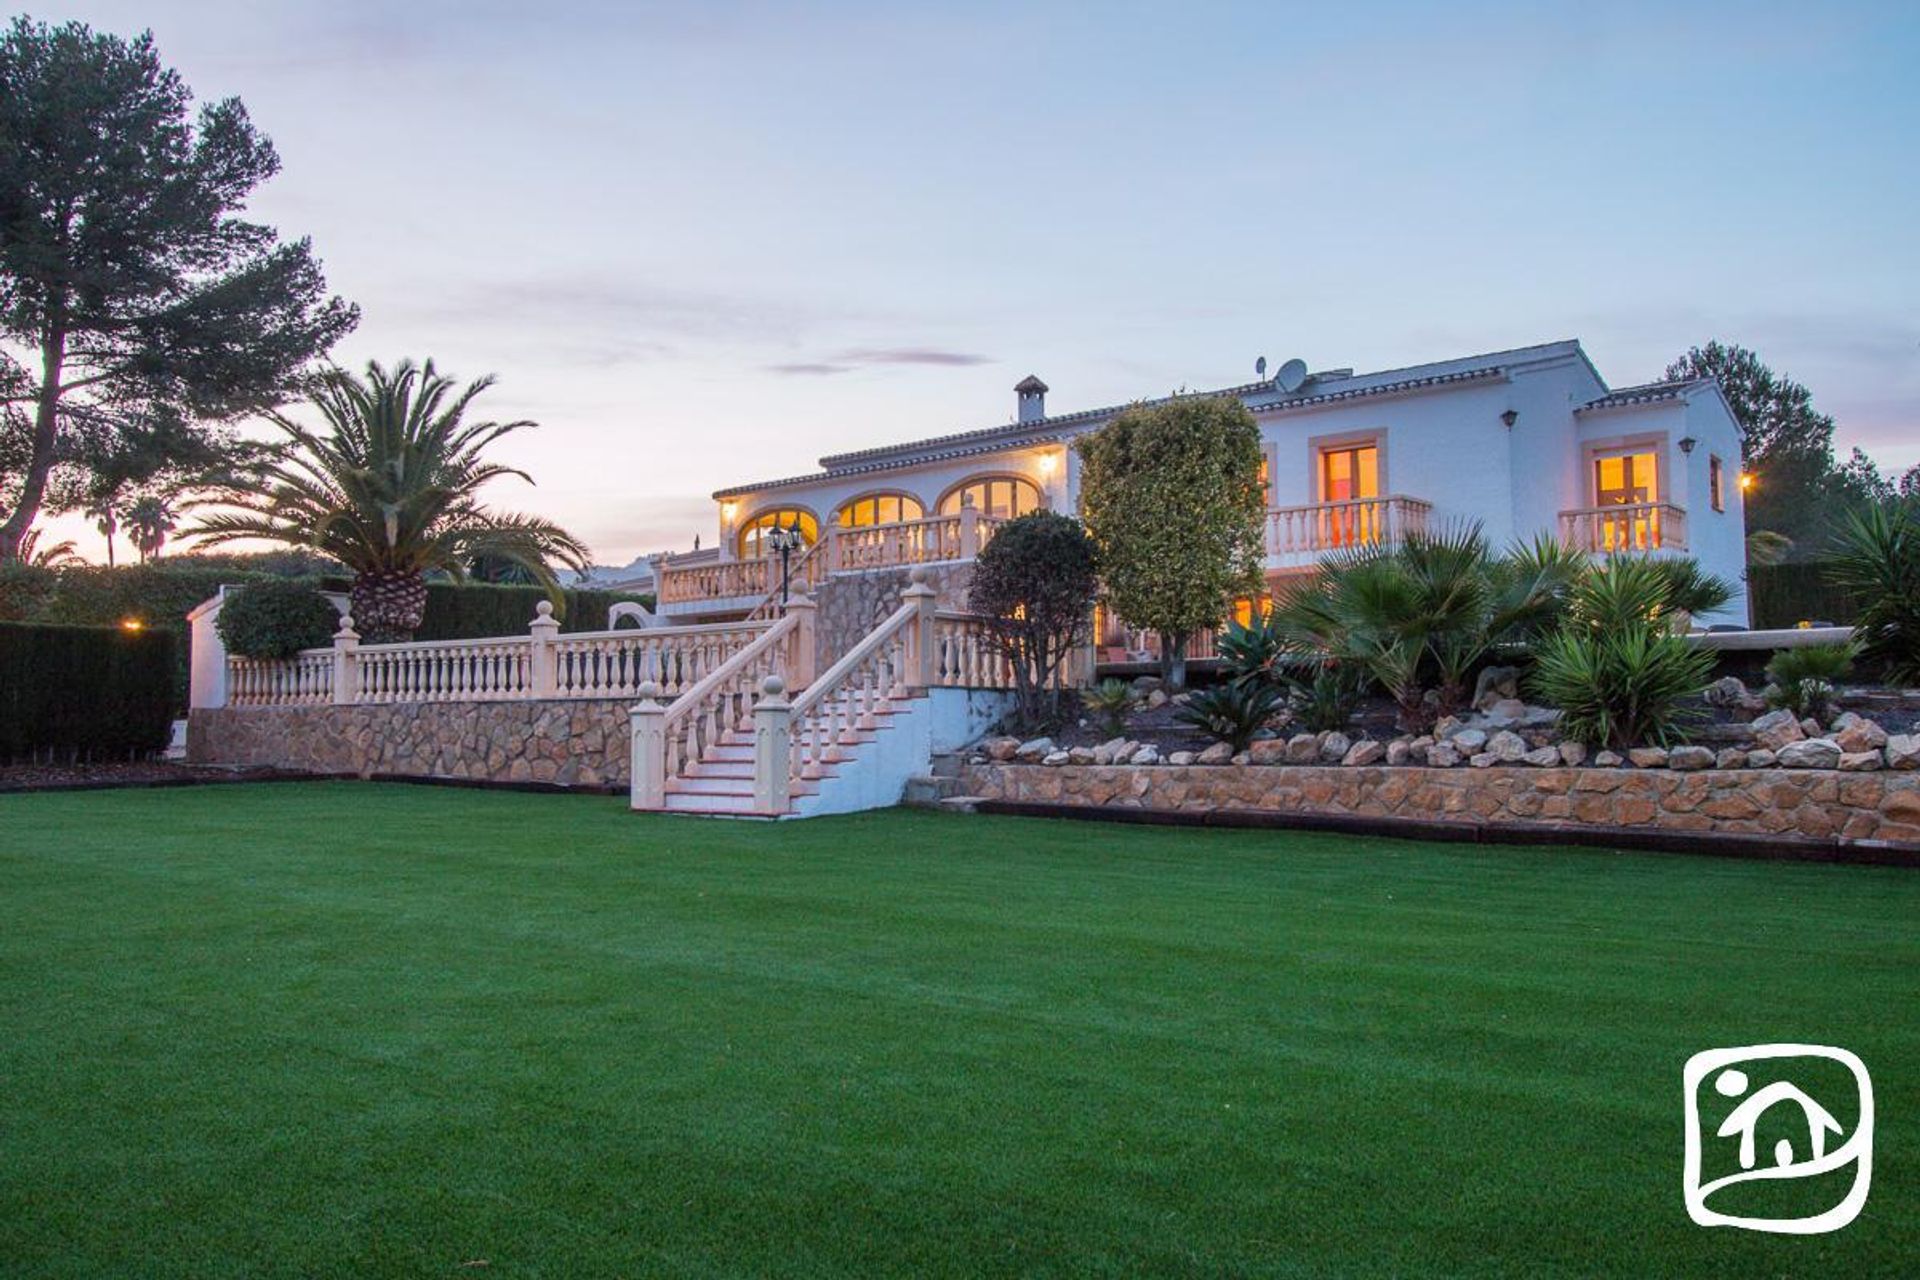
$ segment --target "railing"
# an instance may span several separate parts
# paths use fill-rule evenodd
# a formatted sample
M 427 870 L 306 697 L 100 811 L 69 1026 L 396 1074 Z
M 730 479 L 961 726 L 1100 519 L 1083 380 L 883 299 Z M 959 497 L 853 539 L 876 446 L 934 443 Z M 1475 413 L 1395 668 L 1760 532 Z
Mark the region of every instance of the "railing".
M 1006 520 L 986 515 L 968 507 L 958 514 L 856 527 L 837 526 L 830 531 L 831 567 L 835 572 L 902 566 L 974 558 Z
M 750 715 L 755 695 L 769 676 L 803 680 L 811 655 L 799 651 L 811 645 L 811 617 L 795 610 L 765 630 L 760 637 L 731 656 L 661 712 L 651 703 L 635 709 L 634 779 L 653 778 L 664 791 L 665 780 L 683 777 L 728 732 L 744 725 Z M 652 731 L 642 726 L 642 717 L 650 710 L 657 716 L 658 728 Z M 636 786 L 636 808 L 640 797 Z
M 784 809 L 791 782 L 822 778 L 826 766 L 845 757 L 847 747 L 858 742 L 860 731 L 877 728 L 877 714 L 887 701 L 908 696 L 913 685 L 926 683 L 916 679 L 921 608 L 918 599 L 909 599 L 794 699 L 786 709 L 784 764 L 787 783 L 761 777 L 760 744 L 756 743 L 756 798 L 764 789 L 771 792 L 766 802 Z M 777 770 L 780 765 L 770 759 L 767 768 Z M 934 592 L 927 588 L 929 610 Z
M 695 566 L 676 568 L 668 561 L 664 561 L 659 584 L 659 600 L 663 605 L 765 595 L 771 588 L 777 590 L 777 562 L 765 557 L 749 559 L 713 561 Z
M 1395 545 L 1411 533 L 1425 532 L 1432 509 L 1432 503 L 1403 495 L 1274 508 L 1267 512 L 1267 553 L 1285 562 L 1305 564 L 1331 552 L 1357 548 Z
M 1566 544 L 1577 550 L 1594 554 L 1638 553 L 1660 550 L 1685 550 L 1687 546 L 1686 512 L 1684 508 L 1668 503 L 1650 502 L 1601 506 L 1560 512 L 1561 537 Z
M 823 552 L 827 542 L 816 542 L 809 546 L 799 559 L 790 563 L 788 570 L 787 593 L 805 590 L 817 585 L 825 577 L 827 560 Z M 782 587 L 775 572 L 773 586 L 762 601 L 745 616 L 747 621 L 771 621 L 782 613 Z
M 333 649 L 303 651 L 291 660 L 260 660 L 229 656 L 227 664 L 227 696 L 229 705 L 251 707 L 331 704 L 334 700 L 335 663 Z
M 228 706 L 335 705 L 628 697 L 650 682 L 670 696 L 690 688 L 768 630 L 768 624 L 740 622 L 718 625 L 560 634 L 548 603 L 541 601 L 528 635 L 432 642 L 360 645 L 347 617 L 331 648 L 307 650 L 284 662 L 227 657 Z
M 980 615 L 940 611 L 935 616 L 931 684 L 938 686 L 1011 691 L 1015 686 L 1012 667 L 988 619 Z M 1061 688 L 1078 688 L 1090 683 L 1094 656 L 1090 647 L 1079 647 L 1066 654 L 1055 667 L 1054 682 Z

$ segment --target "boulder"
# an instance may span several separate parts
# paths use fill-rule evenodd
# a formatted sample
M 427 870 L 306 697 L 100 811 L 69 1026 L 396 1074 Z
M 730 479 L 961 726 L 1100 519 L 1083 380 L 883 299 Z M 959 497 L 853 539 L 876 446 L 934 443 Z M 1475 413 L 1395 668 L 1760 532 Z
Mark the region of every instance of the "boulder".
M 1383 760 L 1388 766 L 1399 767 L 1409 764 L 1412 759 L 1410 739 L 1403 737 L 1391 740 L 1386 746 Z
M 1167 704 L 1170 699 L 1163 689 L 1155 689 L 1147 694 L 1145 701 L 1146 708 L 1150 710 L 1157 709 Z
M 1870 719 L 1848 713 L 1840 719 L 1848 723 L 1837 726 L 1832 738 L 1844 753 L 1854 754 L 1868 752 L 1878 752 L 1887 745 L 1890 736 L 1879 724 Z
M 1055 750 L 1046 754 L 1041 761 L 1043 765 L 1056 767 L 1068 764 L 1072 758 L 1069 750 Z
M 1195 762 L 1202 765 L 1225 765 L 1232 759 L 1234 754 L 1230 743 L 1216 742 L 1203 750 L 1195 757 Z
M 1521 758 L 1521 762 L 1534 767 L 1553 767 L 1561 763 L 1560 753 L 1555 747 L 1547 746 L 1526 752 Z
M 1810 738 L 1821 738 L 1826 736 L 1825 731 L 1816 718 L 1806 717 L 1799 720 L 1799 725 L 1805 737 Z
M 1148 744 L 1141 747 L 1127 758 L 1127 763 L 1136 766 L 1146 766 L 1158 764 L 1160 760 L 1158 749 L 1154 745 Z
M 1715 756 L 1714 767 L 1721 770 L 1737 770 L 1747 768 L 1749 764 L 1749 753 L 1742 749 L 1730 747 L 1721 749 Z
M 1790 711 L 1780 709 L 1763 715 L 1753 720 L 1749 726 L 1754 740 L 1760 747 L 1776 752 L 1789 743 L 1801 740 L 1806 736 Z
M 1020 760 L 1027 761 L 1040 759 L 1055 750 L 1055 745 L 1051 737 L 1041 737 L 1020 743 L 1015 752 L 1015 757 Z
M 1528 743 L 1519 735 L 1507 730 L 1502 730 L 1492 735 L 1486 745 L 1487 752 L 1500 761 L 1509 762 L 1521 759 L 1528 751 Z
M 1600 750 L 1593 758 L 1593 763 L 1596 767 L 1605 768 L 1618 768 L 1624 761 L 1619 753 L 1609 750 Z
M 1078 765 L 1086 765 L 1095 763 L 1095 753 L 1092 748 L 1081 746 L 1068 749 L 1069 762 Z
M 1130 684 L 1137 695 L 1144 697 L 1152 692 L 1162 690 L 1164 686 L 1163 682 L 1158 676 L 1142 675 L 1134 679 Z
M 1266 765 L 1282 764 L 1287 761 L 1288 743 L 1284 740 L 1277 738 L 1255 740 L 1249 745 L 1247 753 L 1251 762 L 1255 764 Z
M 1437 740 L 1445 740 L 1464 726 L 1458 717 L 1450 715 L 1439 718 L 1433 727 L 1432 736 Z
M 1842 752 L 1838 766 L 1841 771 L 1878 771 L 1884 767 L 1884 759 L 1879 749 L 1859 752 Z
M 1518 698 L 1520 671 L 1515 667 L 1489 666 L 1482 669 L 1477 678 L 1471 705 L 1476 709 L 1485 710 L 1502 700 Z
M 1564 741 L 1558 744 L 1557 753 L 1561 764 L 1570 767 L 1577 767 L 1585 762 L 1588 754 L 1586 744 L 1574 741 Z
M 1377 740 L 1365 739 L 1353 744 L 1342 758 L 1341 763 L 1347 766 L 1362 766 L 1375 764 L 1384 758 L 1387 748 Z
M 1704 692 L 1705 701 L 1712 706 L 1727 709 L 1734 709 L 1744 706 L 1749 696 L 1747 688 L 1741 680 L 1734 676 L 1727 676 L 1713 682 Z
M 983 745 L 988 759 L 998 762 L 1005 762 L 1013 759 L 1020 746 L 1019 741 L 1012 737 L 996 737 L 989 740 Z
M 1196 758 L 1196 753 L 1189 751 L 1174 751 L 1167 758 L 1167 762 L 1174 766 L 1185 766 L 1193 764 Z
M 1884 757 L 1887 768 L 1897 770 L 1920 770 L 1920 734 L 1891 735 L 1884 749 Z
M 1246 752 L 1240 752 L 1230 757 L 1230 764 L 1237 766 L 1243 766 L 1250 763 L 1250 759 Z
M 1711 749 L 1700 746 L 1687 745 L 1674 748 L 1668 753 L 1667 766 L 1671 770 L 1696 771 L 1713 767 L 1716 760 L 1715 754 Z
M 1665 749 L 1657 747 L 1637 747 L 1628 751 L 1628 758 L 1633 767 L 1650 769 L 1665 767 L 1668 761 L 1668 753 Z
M 1487 733 L 1479 729 L 1466 728 L 1457 730 L 1452 734 L 1450 741 L 1457 750 L 1468 754 L 1477 753 L 1486 746 L 1488 739 Z
M 1530 710 L 1524 702 L 1516 698 L 1504 698 L 1493 703 L 1485 709 L 1483 717 L 1484 723 L 1495 726 L 1519 724 L 1525 722 Z
M 1136 744 L 1124 737 L 1116 737 L 1094 747 L 1095 763 L 1103 765 L 1111 764 L 1124 759 L 1136 748 Z
M 1499 762 L 1499 758 L 1490 752 L 1483 752 L 1472 755 L 1469 759 L 1470 766 L 1476 768 L 1487 768 Z
M 1437 743 L 1427 749 L 1426 756 L 1426 764 L 1431 767 L 1440 768 L 1450 768 L 1459 764 L 1461 758 L 1458 750 L 1449 743 Z
M 1795 742 L 1791 742 L 1780 748 L 1777 754 L 1778 763 L 1783 767 L 1794 768 L 1832 769 L 1838 767 L 1842 753 L 1838 745 L 1829 738 L 1811 738 Z
M 1348 736 L 1338 731 L 1331 731 L 1322 737 L 1319 754 L 1322 761 L 1329 763 L 1339 763 L 1351 748 L 1352 743 Z
M 1302 733 L 1295 735 L 1287 741 L 1286 760 L 1294 764 L 1306 764 L 1315 762 L 1320 758 L 1321 738 L 1318 734 Z
M 1773 767 L 1777 762 L 1777 756 L 1774 751 L 1762 748 L 1747 752 L 1747 767 L 1756 769 Z

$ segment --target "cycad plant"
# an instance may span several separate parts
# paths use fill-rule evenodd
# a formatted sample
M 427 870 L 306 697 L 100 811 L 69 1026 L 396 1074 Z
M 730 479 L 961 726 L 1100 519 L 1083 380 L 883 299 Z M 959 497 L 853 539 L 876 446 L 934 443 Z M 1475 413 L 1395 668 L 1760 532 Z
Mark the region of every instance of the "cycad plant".
M 1889 682 L 1909 686 L 1920 685 L 1920 501 L 1906 499 L 1849 512 L 1843 522 L 1831 570 L 1834 581 L 1863 602 L 1855 624 L 1863 656 L 1882 665 Z
M 206 515 L 188 532 L 207 545 L 254 538 L 313 550 L 338 560 L 353 574 L 350 609 L 362 636 L 373 642 L 409 639 L 425 613 L 427 574 L 441 571 L 459 580 L 478 557 L 522 565 L 550 590 L 555 589 L 551 561 L 584 570 L 589 552 L 574 536 L 548 520 L 490 509 L 479 502 L 480 487 L 504 475 L 532 481 L 526 473 L 484 458 L 489 445 L 533 422 L 465 422 L 472 401 L 494 381 L 484 377 L 459 390 L 428 361 L 420 368 L 405 360 L 390 371 L 371 361 L 364 379 L 336 369 L 319 378 L 311 402 L 325 425 L 313 430 L 277 412 L 267 415 L 287 439 L 255 476 L 232 477 L 205 503 L 227 509 Z
M 1798 718 L 1812 717 L 1824 722 L 1831 712 L 1833 696 L 1839 681 L 1851 670 L 1857 649 L 1852 642 L 1841 644 L 1804 646 L 1780 650 L 1767 664 L 1765 670 L 1770 683 L 1765 695 L 1769 705 L 1790 710 Z

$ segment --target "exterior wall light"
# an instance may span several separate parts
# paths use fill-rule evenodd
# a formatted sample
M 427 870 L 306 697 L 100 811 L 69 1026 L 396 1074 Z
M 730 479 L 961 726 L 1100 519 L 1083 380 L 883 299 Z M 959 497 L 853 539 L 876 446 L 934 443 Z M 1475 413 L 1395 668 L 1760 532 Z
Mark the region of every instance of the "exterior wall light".
M 1039 456 L 1036 464 L 1041 477 L 1051 477 L 1057 466 L 1057 458 L 1050 451 Z
M 1679 440 L 1678 445 L 1683 453 L 1690 455 L 1698 443 L 1697 439 L 1691 436 L 1687 436 Z
M 1517 422 L 1518 414 L 1515 410 L 1509 409 L 1500 414 L 1500 419 L 1507 430 L 1511 431 Z

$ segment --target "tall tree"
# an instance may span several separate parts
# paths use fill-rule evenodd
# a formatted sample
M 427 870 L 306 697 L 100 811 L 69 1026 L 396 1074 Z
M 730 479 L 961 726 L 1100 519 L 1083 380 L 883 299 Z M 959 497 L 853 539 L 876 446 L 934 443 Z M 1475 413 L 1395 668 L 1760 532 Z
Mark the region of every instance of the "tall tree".
M 429 362 L 419 368 L 404 360 L 391 371 L 371 362 L 364 380 L 342 370 L 319 379 L 312 402 L 326 427 L 314 431 L 274 410 L 267 415 L 286 437 L 285 446 L 253 474 L 235 475 L 196 505 L 225 506 L 186 531 L 208 544 L 257 539 L 318 551 L 338 561 L 353 574 L 349 609 L 362 635 L 377 642 L 408 639 L 424 614 L 429 571 L 465 578 L 475 561 L 517 563 L 542 585 L 557 591 L 549 560 L 583 571 L 591 559 L 585 546 L 562 528 L 542 519 L 488 509 L 479 502 L 480 487 L 502 476 L 531 480 L 525 473 L 483 457 L 489 444 L 533 422 L 466 422 L 464 413 L 493 380 L 481 378 L 460 391 Z
M 140 496 L 128 505 L 124 514 L 125 527 L 143 563 L 150 561 L 157 557 L 177 523 L 171 506 L 162 495 L 151 493 Z
M 116 457 L 148 481 L 171 467 L 202 466 L 229 443 L 221 425 L 279 403 L 293 390 L 300 372 L 357 322 L 356 309 L 329 294 L 307 240 L 282 243 L 273 229 L 241 217 L 244 201 L 280 167 L 272 144 L 252 126 L 238 98 L 206 103 L 193 115 L 191 94 L 176 73 L 162 66 L 149 32 L 129 41 L 74 22 L 54 27 L 19 17 L 0 39 L 0 517 L 0 562 L 17 558 L 20 541 L 43 505 L 78 502 L 90 471 Z
M 1080 499 L 1082 518 L 1095 545 L 1110 606 L 1121 618 L 1162 635 L 1162 672 L 1176 688 L 1185 682 L 1185 645 L 1191 632 L 1221 623 L 1236 598 L 1260 591 L 1265 509 L 1260 483 L 1261 446 L 1258 427 L 1249 411 L 1236 399 L 1184 397 L 1128 409 L 1076 445 L 1083 460 Z

